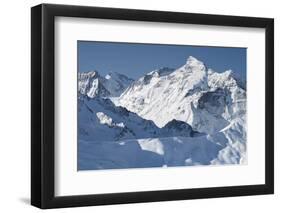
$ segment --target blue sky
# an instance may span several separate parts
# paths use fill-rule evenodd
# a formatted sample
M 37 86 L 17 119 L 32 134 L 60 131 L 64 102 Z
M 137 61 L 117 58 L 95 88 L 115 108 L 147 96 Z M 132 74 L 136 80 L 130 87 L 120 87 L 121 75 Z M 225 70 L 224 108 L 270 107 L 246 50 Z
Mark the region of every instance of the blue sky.
M 185 64 L 186 60 L 190 55 L 204 62 L 206 66 L 218 72 L 222 72 L 228 69 L 231 69 L 239 74 L 244 78 L 246 77 L 246 48 L 213 47 L 201 46 L 177 45 L 149 44 L 123 43 L 86 41 L 85 41 L 78 41 L 78 72 L 84 72 L 92 70 L 96 70 L 103 76 L 110 72 L 116 72 L 124 74 L 132 78 L 136 79 L 149 72 L 158 68 L 165 67 L 177 68 Z

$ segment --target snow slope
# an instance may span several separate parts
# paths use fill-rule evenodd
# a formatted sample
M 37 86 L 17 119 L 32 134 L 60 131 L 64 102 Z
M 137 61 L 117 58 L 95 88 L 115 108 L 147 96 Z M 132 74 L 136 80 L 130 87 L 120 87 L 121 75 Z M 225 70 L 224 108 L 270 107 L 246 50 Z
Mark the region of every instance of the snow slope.
M 180 166 L 209 165 L 247 164 L 246 149 L 246 132 L 242 125 L 244 121 L 240 119 L 238 119 L 221 131 L 210 135 L 198 135 L 195 137 L 181 137 L 181 136 L 157 138 L 130 139 L 126 139 L 115 141 L 95 141 L 79 140 L 78 153 L 78 166 L 79 170 L 134 168 L 163 167 Z
M 152 121 L 141 118 L 136 113 L 130 112 L 126 109 L 122 107 L 117 107 L 108 99 L 97 97 L 91 99 L 86 97 L 82 98 L 80 96 L 78 104 L 78 125 L 79 139 L 91 141 L 115 141 L 127 139 L 152 138 L 174 136 L 197 136 L 201 134 L 192 130 L 191 126 L 184 122 L 173 120 L 168 123 L 162 128 L 157 127 Z
M 246 82 L 230 70 L 220 73 L 206 67 L 204 63 L 190 56 L 184 65 L 177 69 L 161 68 L 148 73 L 139 79 L 135 81 L 116 73 L 102 77 L 96 72 L 80 73 L 79 79 L 78 130 L 79 134 L 78 149 L 78 170 L 158 167 L 204 165 L 242 164 L 247 163 L 246 129 Z
M 144 118 L 154 121 L 157 126 L 162 127 L 171 120 L 176 119 L 188 123 L 196 130 L 200 132 L 213 133 L 218 131 L 230 124 L 233 119 L 245 114 L 246 106 L 246 91 L 239 86 L 238 82 L 234 76 L 232 71 L 226 71 L 222 73 L 218 73 L 210 69 L 207 69 L 204 63 L 191 56 L 190 56 L 183 66 L 165 75 L 154 75 L 148 74 L 136 81 L 129 87 L 125 91 L 120 97 L 118 103 L 122 106 Z
M 221 147 L 217 144 L 206 139 L 206 136 L 193 138 L 187 137 L 154 138 L 129 140 L 116 142 L 99 142 L 93 143 L 85 141 L 80 141 L 79 152 L 79 166 L 80 170 L 95 169 L 133 168 L 160 167 L 202 165 L 207 165 L 211 163 L 212 159 L 215 159 Z
M 134 139 L 115 141 L 99 141 L 94 142 L 90 141 L 80 140 L 78 148 L 78 164 L 79 170 L 107 169 L 161 167 L 182 166 L 207 165 L 240 164 L 246 162 L 245 156 L 240 154 L 246 149 L 246 143 L 237 142 L 229 143 L 228 137 L 238 134 L 228 129 L 223 132 L 220 132 L 213 135 L 204 135 L 197 137 L 176 137 L 156 138 Z

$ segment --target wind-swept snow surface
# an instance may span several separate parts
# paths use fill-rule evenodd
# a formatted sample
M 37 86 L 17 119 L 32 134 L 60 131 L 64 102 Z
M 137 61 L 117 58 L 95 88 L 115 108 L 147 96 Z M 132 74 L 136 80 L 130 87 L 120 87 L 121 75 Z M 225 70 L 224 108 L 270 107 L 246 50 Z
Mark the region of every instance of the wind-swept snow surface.
M 152 71 L 135 81 L 123 75 L 116 73 L 112 73 L 102 77 L 96 71 L 85 73 L 79 73 L 79 79 L 78 124 L 79 139 L 78 144 L 78 170 L 133 168 L 206 165 L 243 164 L 247 162 L 246 147 L 246 82 L 230 70 L 220 73 L 206 67 L 204 63 L 190 55 L 184 65 L 177 69 L 163 68 Z

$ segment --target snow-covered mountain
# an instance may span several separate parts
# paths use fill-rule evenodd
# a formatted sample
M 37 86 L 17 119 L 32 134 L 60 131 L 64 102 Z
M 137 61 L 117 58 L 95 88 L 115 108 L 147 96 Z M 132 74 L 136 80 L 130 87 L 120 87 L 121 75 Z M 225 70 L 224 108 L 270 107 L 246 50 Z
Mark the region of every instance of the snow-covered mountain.
M 210 69 L 207 69 L 204 63 L 191 56 L 190 56 L 184 65 L 179 68 L 161 75 L 155 74 L 155 72 L 149 73 L 136 81 L 131 86 L 130 85 L 120 97 L 118 102 L 122 106 L 133 112 L 137 113 L 141 117 L 154 121 L 157 126 L 162 127 L 174 119 L 189 123 L 196 131 L 203 132 L 210 134 L 219 131 L 231 123 L 232 120 L 245 115 L 246 105 L 246 92 L 240 85 L 242 81 L 238 81 L 233 72 L 229 70 L 222 73 L 218 73 Z
M 162 128 L 157 127 L 152 121 L 144 119 L 122 107 L 117 107 L 110 101 L 112 100 L 99 97 L 93 98 L 80 98 L 78 104 L 79 139 L 91 141 L 118 141 L 127 139 L 150 138 L 181 136 L 189 137 L 192 136 L 198 136 L 202 134 L 195 132 L 186 122 L 173 120 L 169 122 Z
M 135 139 L 131 139 L 118 141 L 109 141 L 107 142 L 99 141 L 94 142 L 85 140 L 79 140 L 78 157 L 78 164 L 79 170 L 108 169 L 135 168 L 161 167 L 182 166 L 211 165 L 242 164 L 247 163 L 246 152 L 246 143 L 243 131 L 237 131 L 236 124 L 228 126 L 224 131 L 211 135 L 204 135 L 196 137 L 174 137 Z M 237 138 L 241 138 L 241 140 L 237 140 Z
M 100 97 L 116 97 L 120 96 L 123 91 L 133 82 L 133 79 L 127 77 L 127 76 L 114 72 L 112 72 L 108 74 L 104 77 L 100 75 L 97 71 L 88 71 L 90 72 L 78 73 L 78 90 L 79 94 L 85 95 L 89 97 L 89 98 L 93 98 L 97 96 Z
M 228 164 L 242 164 L 247 162 L 246 139 L 247 128 L 246 121 L 246 82 L 230 70 L 220 73 L 206 67 L 204 63 L 190 55 L 184 65 L 177 69 L 163 68 L 152 71 L 135 81 L 117 73 L 112 73 L 103 77 L 96 72 L 80 73 L 78 77 L 79 82 L 78 119 L 79 144 L 78 149 L 78 166 L 80 170 L 97 169 L 108 169 L 177 166 Z
M 184 166 L 205 165 L 216 165 L 239 164 L 243 164 L 247 162 L 246 149 L 246 134 L 242 119 L 234 122 L 221 131 L 210 135 L 196 135 L 196 137 L 177 136 L 171 137 L 124 139 L 116 141 L 95 141 L 80 139 L 79 141 L 78 156 L 79 154 L 78 165 L 80 170 L 105 169 L 136 168 L 159 167 Z

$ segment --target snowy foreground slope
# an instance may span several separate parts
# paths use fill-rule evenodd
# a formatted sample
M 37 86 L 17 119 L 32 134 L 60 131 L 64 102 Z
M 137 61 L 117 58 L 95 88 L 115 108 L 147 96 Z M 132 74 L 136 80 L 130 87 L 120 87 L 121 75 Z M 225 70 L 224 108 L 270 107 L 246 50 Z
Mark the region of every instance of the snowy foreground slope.
M 241 164 L 246 163 L 246 86 L 245 82 L 230 71 L 219 73 L 207 68 L 203 63 L 193 57 L 189 57 L 184 65 L 178 69 L 162 68 L 151 72 L 135 81 L 123 75 L 116 73 L 102 77 L 97 72 L 79 73 L 78 128 L 79 135 L 78 148 L 78 170 L 106 169 L 158 167 L 227 164 Z

